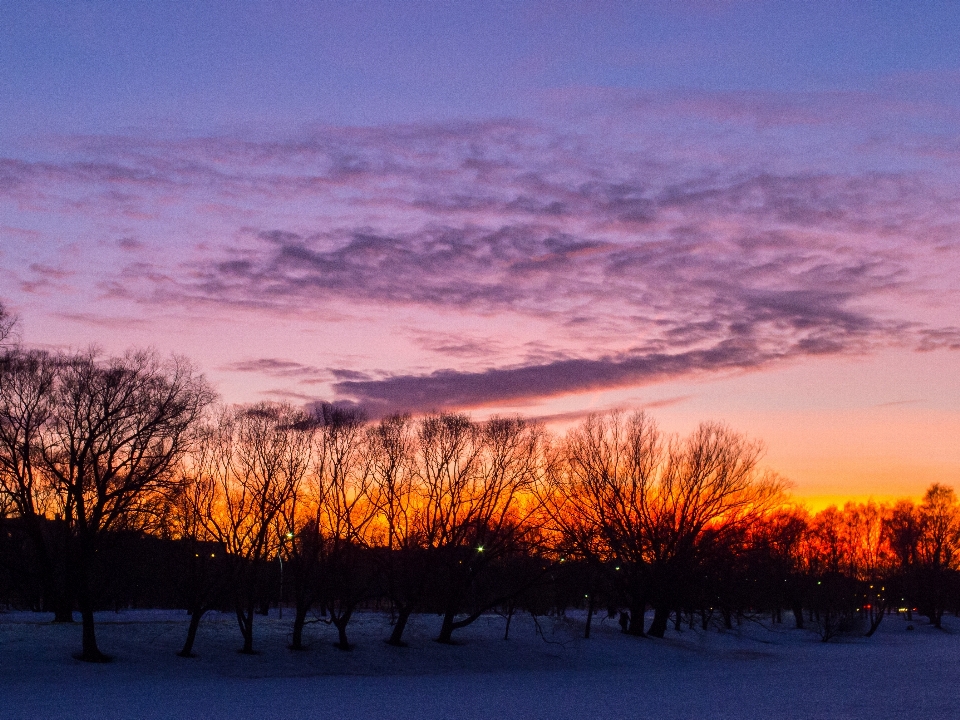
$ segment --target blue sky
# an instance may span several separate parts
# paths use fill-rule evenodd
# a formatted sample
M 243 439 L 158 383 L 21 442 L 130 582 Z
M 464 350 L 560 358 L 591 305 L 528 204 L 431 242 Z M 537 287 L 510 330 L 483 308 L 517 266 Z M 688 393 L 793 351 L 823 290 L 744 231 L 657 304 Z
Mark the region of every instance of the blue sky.
M 674 2 L 652 3 L 584 2 L 432 2 L 264 3 L 242 2 L 6 2 L 0 4 L 0 101 L 6 110 L 0 120 L 0 138 L 39 132 L 107 132 L 149 127 L 192 132 L 232 129 L 242 123 L 291 126 L 314 121 L 348 125 L 542 115 L 544 95 L 563 88 L 592 87 L 658 91 L 678 90 L 803 92 L 835 90 L 882 92 L 904 97 L 935 93 L 939 101 L 958 101 L 957 69 L 960 65 L 960 4 L 943 2 Z

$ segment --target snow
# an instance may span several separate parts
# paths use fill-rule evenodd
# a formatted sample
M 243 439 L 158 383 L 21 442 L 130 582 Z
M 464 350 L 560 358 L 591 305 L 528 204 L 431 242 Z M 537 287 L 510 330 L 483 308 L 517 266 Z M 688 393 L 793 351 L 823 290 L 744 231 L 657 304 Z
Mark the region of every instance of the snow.
M 868 718 L 960 718 L 960 620 L 945 617 L 945 631 L 936 630 L 922 621 L 889 616 L 873 638 L 848 638 L 824 645 L 814 633 L 752 620 L 731 631 L 671 630 L 663 641 L 623 636 L 614 620 L 596 622 L 591 640 L 582 639 L 583 617 L 541 618 L 542 638 L 529 616 L 514 616 L 509 641 L 503 641 L 504 618 L 491 615 L 456 633 L 457 646 L 434 644 L 440 618 L 428 615 L 411 618 L 407 648 L 387 647 L 388 617 L 377 613 L 362 613 L 348 631 L 356 649 L 345 653 L 334 648 L 335 628 L 319 623 L 308 626 L 309 650 L 300 653 L 288 650 L 291 615 L 255 619 L 257 656 L 237 654 L 241 639 L 232 615 L 213 613 L 203 619 L 195 647 L 197 659 L 176 658 L 189 622 L 183 611 L 127 611 L 97 615 L 100 647 L 116 658 L 108 665 L 90 665 L 70 657 L 79 647 L 80 627 L 51 624 L 49 615 L 17 612 L 0 613 L 0 718 L 230 718 L 235 720 L 282 718 L 469 718 Z

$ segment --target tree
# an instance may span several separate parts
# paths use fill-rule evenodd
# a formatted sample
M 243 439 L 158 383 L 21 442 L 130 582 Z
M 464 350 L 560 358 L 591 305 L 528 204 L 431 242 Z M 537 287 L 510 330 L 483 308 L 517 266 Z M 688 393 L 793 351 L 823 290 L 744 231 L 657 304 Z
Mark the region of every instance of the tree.
M 65 523 L 56 503 L 56 493 L 38 455 L 42 436 L 53 414 L 53 392 L 56 385 L 59 360 L 43 351 L 29 351 L 13 348 L 0 354 L 0 492 L 19 518 L 30 543 L 32 565 L 40 575 L 45 609 L 54 611 L 56 622 L 72 622 L 72 605 L 68 560 L 68 536 Z
M 427 585 L 429 568 L 419 520 L 418 486 L 416 482 L 414 450 L 416 440 L 413 423 L 408 416 L 398 415 L 383 419 L 368 429 L 366 445 L 369 467 L 373 482 L 373 498 L 382 522 L 377 540 L 383 551 L 383 558 L 386 592 L 397 615 L 387 644 L 403 646 L 402 637 L 410 615 L 421 605 Z
M 875 633 L 892 602 L 892 587 L 889 593 L 887 587 L 893 565 L 893 553 L 890 546 L 887 522 L 889 507 L 871 501 L 865 504 L 845 503 L 842 519 L 846 543 L 848 574 L 860 581 L 863 597 L 862 610 L 869 624 L 866 636 L 870 637 Z
M 612 582 L 625 599 L 630 611 L 627 632 L 636 635 L 644 635 L 644 613 L 649 593 L 648 538 L 643 529 L 646 498 L 664 454 L 662 436 L 652 419 L 642 412 L 627 416 L 618 411 L 604 415 L 591 415 L 568 433 L 555 460 L 549 466 L 547 490 L 541 496 L 565 545 L 593 566 L 610 576 Z
M 525 498 L 531 499 L 543 448 L 543 436 L 540 428 L 519 418 L 494 418 L 479 426 L 462 415 L 442 414 L 423 418 L 418 429 L 418 466 L 424 494 L 419 522 L 430 562 L 443 619 L 437 642 L 450 643 L 453 631 L 471 624 L 483 613 L 504 602 L 507 597 L 486 595 L 478 585 L 488 566 L 522 549 L 533 509 L 522 504 Z M 474 599 L 464 618 L 456 618 L 466 607 L 468 596 Z
M 897 584 L 901 601 L 906 603 L 907 618 L 912 619 L 913 606 L 919 596 L 919 548 L 922 531 L 919 513 L 914 503 L 908 500 L 901 500 L 894 505 L 885 521 L 885 531 L 888 538 L 896 571 L 894 577 Z
M 808 514 L 803 508 L 782 506 L 767 514 L 757 526 L 752 539 L 754 551 L 760 554 L 760 571 L 769 590 L 770 600 L 775 604 L 774 612 L 779 622 L 781 608 L 786 605 L 792 612 L 796 629 L 804 629 L 803 608 L 804 600 L 807 595 L 809 579 L 803 570 L 803 542 L 809 528 L 810 519 Z
M 891 583 L 895 562 L 895 545 L 892 541 L 891 522 L 897 513 L 888 507 L 871 501 L 862 504 L 847 502 L 841 510 L 833 505 L 816 514 L 811 521 L 804 542 L 807 573 L 811 581 L 809 599 L 822 640 L 827 641 L 839 633 L 854 631 L 864 619 L 869 623 L 866 634 L 869 638 L 875 633 L 895 596 Z
M 917 547 L 919 564 L 922 572 L 923 598 L 922 613 L 928 616 L 935 627 L 940 628 L 942 616 L 948 601 L 947 594 L 951 575 L 960 562 L 960 507 L 953 489 L 935 482 L 926 492 L 919 508 L 920 535 Z
M 627 416 L 617 412 L 602 416 L 591 416 L 567 435 L 565 457 L 554 486 L 564 505 L 553 516 L 582 518 L 594 531 L 578 530 L 583 536 L 601 539 L 594 553 L 615 571 L 630 608 L 629 633 L 643 634 L 643 616 L 647 603 L 653 604 L 655 615 L 648 634 L 662 638 L 671 611 L 690 603 L 701 580 L 703 562 L 716 555 L 716 549 L 735 540 L 779 501 L 783 483 L 776 475 L 757 471 L 762 446 L 719 424 L 703 424 L 687 438 L 664 438 L 654 422 L 642 412 Z
M 649 487 L 642 517 L 644 531 L 649 536 L 651 560 L 652 598 L 655 614 L 649 633 L 657 638 L 663 636 L 671 609 L 679 609 L 685 589 L 689 588 L 703 559 L 712 549 L 729 541 L 758 521 L 782 499 L 783 481 L 773 473 L 757 471 L 763 446 L 720 424 L 703 423 L 685 440 L 674 440 L 669 444 L 665 462 Z
M 76 593 L 83 624 L 82 650 L 78 658 L 92 662 L 109 659 L 97 647 L 93 615 L 94 605 L 91 582 L 99 542 L 105 533 L 122 527 L 131 528 L 152 511 L 151 494 L 167 487 L 174 481 L 177 462 L 190 446 L 190 431 L 213 396 L 206 383 L 185 360 L 175 358 L 164 362 L 151 352 L 132 352 L 120 357 L 102 359 L 94 351 L 58 358 L 51 396 L 50 414 L 37 439 L 36 457 L 50 483 L 54 507 L 67 526 L 71 542 L 71 560 L 76 572 Z
M 317 547 L 320 552 L 321 599 L 338 634 L 337 648 L 344 651 L 352 649 L 345 631 L 359 603 L 372 594 L 374 585 L 374 574 L 368 551 L 371 525 L 379 510 L 371 495 L 372 481 L 369 462 L 364 445 L 366 437 L 364 423 L 360 414 L 326 405 L 320 408 L 318 440 L 318 464 L 315 475 L 321 489 L 316 493 L 319 500 L 316 517 Z
M 191 450 L 181 461 L 180 481 L 168 498 L 169 508 L 166 516 L 168 523 L 165 533 L 186 547 L 186 567 L 182 569 L 179 581 L 181 601 L 191 616 L 184 645 L 178 655 L 187 658 L 194 658 L 193 647 L 201 620 L 208 611 L 229 604 L 224 600 L 234 589 L 230 571 L 231 559 L 227 555 L 225 547 L 210 530 L 209 518 L 219 487 L 215 480 L 223 469 L 219 431 L 215 424 L 207 422 L 197 430 L 197 440 Z
M 11 338 L 18 319 L 7 311 L 4 305 L 0 302 L 0 348 L 4 348 L 5 343 Z
M 197 485 L 196 497 L 203 506 L 199 514 L 203 519 L 208 536 L 223 545 L 231 561 L 234 609 L 243 640 L 242 653 L 253 654 L 253 620 L 259 602 L 267 592 L 264 586 L 267 567 L 281 550 L 280 526 L 277 522 L 284 508 L 295 495 L 309 469 L 313 422 L 307 415 L 286 404 L 260 404 L 222 409 L 208 432 L 214 433 L 211 457 L 198 466 L 194 481 Z

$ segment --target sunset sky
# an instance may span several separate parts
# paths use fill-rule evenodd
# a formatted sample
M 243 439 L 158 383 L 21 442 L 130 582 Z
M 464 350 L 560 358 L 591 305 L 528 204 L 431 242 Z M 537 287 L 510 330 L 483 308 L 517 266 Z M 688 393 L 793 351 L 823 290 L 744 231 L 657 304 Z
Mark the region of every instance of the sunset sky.
M 0 2 L 0 300 L 20 316 L 20 337 L 29 346 L 83 348 L 95 343 L 111 354 L 142 345 L 192 357 L 227 401 L 358 402 L 372 413 L 462 408 L 477 417 L 506 412 L 544 418 L 559 430 L 590 411 L 647 407 L 667 431 L 687 432 L 702 420 L 720 420 L 767 443 L 766 463 L 793 481 L 795 495 L 815 506 L 844 498 L 917 496 L 935 480 L 960 487 L 960 4 L 948 2 L 330 2 L 70 3 Z

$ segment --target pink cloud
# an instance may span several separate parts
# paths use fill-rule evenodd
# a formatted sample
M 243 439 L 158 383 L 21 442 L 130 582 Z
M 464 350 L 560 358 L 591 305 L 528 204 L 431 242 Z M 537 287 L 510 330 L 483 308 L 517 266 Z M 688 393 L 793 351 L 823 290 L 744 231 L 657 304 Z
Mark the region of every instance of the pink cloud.
M 932 287 L 955 291 L 960 210 L 950 146 L 935 154 L 936 137 L 913 125 L 918 112 L 895 97 L 840 93 L 800 95 L 687 93 L 659 96 L 590 91 L 551 100 L 598 107 L 592 113 L 571 108 L 566 121 L 417 124 L 368 128 L 312 127 L 282 138 L 230 136 L 174 140 L 135 136 L 70 138 L 55 160 L 0 159 L 0 221 L 17 229 L 3 258 L 25 294 L 46 292 L 59 281 L 58 292 L 173 312 L 246 313 L 271 320 L 308 312 L 404 313 L 448 320 L 434 342 L 413 326 L 410 341 L 433 354 L 427 364 L 383 373 L 384 360 L 373 347 L 355 368 L 343 368 L 320 343 L 316 361 L 229 358 L 226 370 L 324 386 L 341 398 L 383 407 L 476 405 L 651 382 L 700 372 L 765 367 L 786 358 L 865 351 L 894 344 L 928 349 L 956 347 L 957 317 L 928 318 L 920 304 Z M 456 318 L 493 318 L 510 325 L 536 325 L 537 333 L 511 345 L 492 332 L 464 335 Z M 66 267 L 56 260 L 66 242 L 85 260 Z M 882 127 L 893 116 L 902 132 Z

